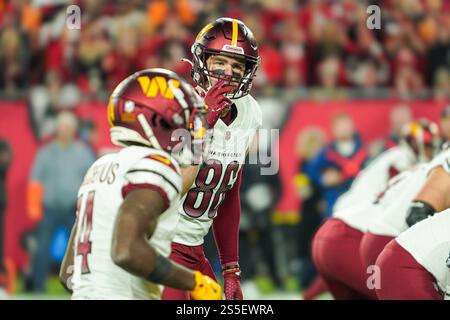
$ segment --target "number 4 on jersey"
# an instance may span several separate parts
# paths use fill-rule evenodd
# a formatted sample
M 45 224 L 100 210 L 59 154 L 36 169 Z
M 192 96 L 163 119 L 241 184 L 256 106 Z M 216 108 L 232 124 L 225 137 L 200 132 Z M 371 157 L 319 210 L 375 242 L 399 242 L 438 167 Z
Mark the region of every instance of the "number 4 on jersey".
M 92 191 L 88 193 L 85 206 L 83 212 L 80 212 L 83 195 L 78 198 L 77 204 L 77 208 L 78 230 L 78 235 L 76 245 L 77 255 L 82 255 L 82 275 L 90 272 L 87 258 L 92 249 L 92 243 L 89 239 L 92 227 L 92 218 L 93 214 L 94 196 L 96 192 Z

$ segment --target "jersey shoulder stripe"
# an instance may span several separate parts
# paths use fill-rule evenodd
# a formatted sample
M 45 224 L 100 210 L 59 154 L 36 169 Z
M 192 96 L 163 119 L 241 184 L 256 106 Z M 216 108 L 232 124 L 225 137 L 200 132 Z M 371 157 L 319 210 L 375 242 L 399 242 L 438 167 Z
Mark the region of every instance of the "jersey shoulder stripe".
M 178 186 L 181 182 L 181 176 L 180 172 L 163 163 L 163 162 L 146 157 L 141 159 L 132 166 L 128 167 L 127 171 L 144 169 L 147 170 L 151 170 L 158 173 L 166 178 L 171 181 L 174 185 Z M 128 174 L 127 172 L 126 175 L 129 179 L 130 178 Z
M 143 169 L 135 168 L 137 169 L 132 169 L 128 171 L 127 170 L 127 174 L 136 173 L 150 173 L 156 175 L 160 177 L 172 187 L 176 192 L 176 193 L 180 193 L 180 191 L 176 184 L 170 180 L 165 176 L 159 172 L 158 172 L 154 170 L 147 169 Z
M 159 155 L 153 154 L 145 157 L 145 159 L 149 159 L 152 160 L 157 161 L 165 165 L 170 168 L 177 173 L 178 173 L 177 169 L 170 159 L 166 157 Z

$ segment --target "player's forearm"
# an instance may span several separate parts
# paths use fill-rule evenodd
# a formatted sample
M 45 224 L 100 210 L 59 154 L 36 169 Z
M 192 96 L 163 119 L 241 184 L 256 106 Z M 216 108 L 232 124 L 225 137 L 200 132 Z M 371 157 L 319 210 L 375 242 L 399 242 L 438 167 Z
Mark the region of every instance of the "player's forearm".
M 438 167 L 432 171 L 426 182 L 419 193 L 415 198 L 414 201 L 421 201 L 428 204 L 434 208 L 436 212 L 440 212 L 450 207 L 450 176 L 442 167 Z
M 213 227 L 214 236 L 220 259 L 222 265 L 226 265 L 228 263 L 236 263 L 238 260 L 238 251 L 239 231 L 240 215 L 241 211 L 239 191 L 240 189 L 242 170 L 239 174 L 238 179 L 232 189 L 228 192 L 224 201 L 219 208 L 217 216 L 214 220 Z
M 182 290 L 192 290 L 195 285 L 194 272 L 163 257 L 160 257 L 156 250 L 141 237 L 140 239 L 136 238 L 129 246 L 117 246 L 113 248 L 112 257 L 114 263 L 126 271 L 134 275 L 145 279 L 149 281 Z
M 213 225 L 213 231 L 215 240 L 219 255 L 220 260 L 222 265 L 232 262 L 237 262 L 239 258 L 238 257 L 239 226 L 240 218 L 240 212 L 234 211 L 229 211 L 228 214 L 223 214 L 221 220 L 217 217 Z
M 134 275 L 155 283 L 172 286 L 178 289 L 189 290 L 194 288 L 194 274 L 188 270 L 183 269 L 174 264 L 166 258 L 160 256 L 147 240 L 151 238 L 156 228 L 159 214 L 165 210 L 162 199 L 158 199 L 159 196 L 152 191 L 137 191 L 129 193 L 121 206 L 115 224 L 112 241 L 111 252 L 111 257 L 114 263 L 128 272 Z M 145 204 L 145 200 L 151 201 L 152 206 Z

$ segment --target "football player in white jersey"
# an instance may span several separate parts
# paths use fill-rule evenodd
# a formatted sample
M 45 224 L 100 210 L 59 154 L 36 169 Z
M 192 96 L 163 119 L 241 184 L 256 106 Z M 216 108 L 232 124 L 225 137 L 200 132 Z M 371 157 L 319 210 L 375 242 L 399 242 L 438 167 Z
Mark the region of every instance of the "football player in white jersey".
M 209 127 L 213 127 L 213 139 L 205 162 L 201 167 L 193 185 L 181 202 L 179 212 L 181 216 L 172 247 L 171 259 L 183 265 L 214 277 L 214 272 L 204 253 L 203 245 L 204 238 L 212 225 L 224 277 L 224 292 L 227 300 L 244 298 L 240 287 L 240 272 L 238 252 L 238 233 L 240 217 L 240 202 L 239 193 L 241 174 L 247 151 L 255 135 L 256 131 L 262 124 L 262 116 L 259 105 L 249 93 L 260 60 L 256 41 L 252 33 L 240 20 L 221 18 L 204 27 L 198 35 L 192 47 L 192 77 L 198 85 L 197 89 L 202 92 L 208 107 L 206 115 Z M 166 288 L 162 299 L 189 299 L 187 292 L 170 288 Z
M 406 218 L 408 224 L 413 226 L 399 235 L 393 240 L 387 244 L 376 260 L 376 265 L 380 268 L 381 274 L 380 286 L 377 290 L 378 299 L 418 299 L 435 300 L 450 299 L 450 208 L 450 153 L 445 151 L 446 157 L 440 157 L 432 162 L 436 165 L 419 193 L 415 198 Z
M 188 159 L 175 158 L 172 151 L 179 146 L 173 135 L 177 129 L 186 130 L 197 145 L 202 144 L 206 124 L 204 104 L 193 88 L 174 73 L 164 69 L 146 69 L 138 72 L 123 80 L 112 93 L 107 111 L 110 127 L 111 141 L 116 145 L 123 147 L 120 151 L 100 157 L 89 169 L 78 192 L 77 219 L 72 231 L 65 257 L 61 267 L 60 276 L 63 285 L 72 292 L 72 299 L 160 299 L 161 293 L 160 285 L 169 286 L 189 291 L 194 299 L 221 299 L 221 288 L 215 281 L 197 271 L 190 270 L 168 259 L 171 243 L 179 217 L 176 208 L 183 185 L 179 161 Z
M 450 155 L 450 150 L 447 149 L 442 151 L 432 160 L 428 163 L 422 165 L 390 182 L 385 191 L 380 195 L 376 211 L 369 222 L 369 226 L 361 241 L 360 250 L 361 257 L 366 268 L 375 264 L 377 258 L 383 249 L 391 240 L 402 232 L 408 229 L 411 224 L 408 221 L 408 214 L 413 200 L 424 185 L 428 175 L 443 161 Z
M 312 248 L 314 261 L 320 274 L 336 299 L 377 299 L 375 291 L 368 288 L 366 284 L 367 275 L 366 268 L 361 261 L 360 248 L 361 240 L 368 228 L 373 215 L 378 211 L 380 204 L 377 197 L 389 181 L 390 186 L 396 185 L 406 175 L 411 173 L 405 172 L 396 176 L 396 174 L 407 169 L 417 163 L 431 158 L 439 143 L 437 125 L 424 120 L 410 123 L 405 129 L 401 145 L 382 153 L 359 174 L 352 185 L 350 190 L 339 199 L 332 218 L 323 224 L 314 237 Z M 415 193 L 408 198 L 411 200 Z M 404 186 L 398 190 L 405 190 Z M 392 175 L 396 177 L 389 180 Z
M 335 205 L 333 215 L 334 217 L 339 212 L 345 212 L 345 209 L 356 205 L 363 206 L 370 204 L 374 201 L 374 195 L 378 195 L 385 187 L 389 179 L 418 163 L 423 163 L 430 160 L 430 154 L 433 150 L 429 150 L 428 156 L 425 149 L 427 144 L 422 141 L 429 138 L 437 140 L 433 143 L 437 145 L 438 133 L 437 125 L 422 119 L 422 120 L 412 122 L 404 126 L 399 145 L 391 148 L 379 155 L 365 168 L 359 173 L 352 184 L 350 189 L 338 199 Z

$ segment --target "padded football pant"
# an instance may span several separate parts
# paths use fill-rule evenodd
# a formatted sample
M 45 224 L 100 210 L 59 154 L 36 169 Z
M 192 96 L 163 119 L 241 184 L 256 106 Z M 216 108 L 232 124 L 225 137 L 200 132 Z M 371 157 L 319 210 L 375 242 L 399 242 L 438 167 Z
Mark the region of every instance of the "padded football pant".
M 216 280 L 215 275 L 210 263 L 206 257 L 204 253 L 204 249 L 203 245 L 195 246 L 186 246 L 178 243 L 172 242 L 172 249 L 170 259 L 184 266 L 193 270 L 199 271 L 203 274 L 208 276 L 215 280 Z M 189 292 L 168 287 L 165 287 L 163 291 L 162 298 L 164 300 L 190 300 Z
M 377 299 L 375 291 L 368 288 L 367 283 L 368 276 L 360 258 L 359 251 L 360 241 L 364 233 L 352 228 L 339 219 L 333 218 L 329 218 L 319 229 L 314 237 L 312 245 L 313 259 L 318 271 L 325 281 L 326 284 L 335 299 L 342 300 L 356 300 Z
M 380 300 L 443 300 L 443 296 L 435 287 L 435 277 L 430 273 L 421 265 L 417 262 L 411 254 L 398 244 L 396 240 L 392 240 L 386 246 L 376 260 L 376 264 L 380 267 L 381 273 L 381 283 L 380 288 L 377 288 L 376 292 Z
M 381 253 L 386 245 L 394 238 L 389 236 L 384 236 L 378 235 L 368 232 L 367 231 L 362 238 L 360 246 L 360 254 L 363 264 L 366 268 L 375 264 L 378 257 Z

